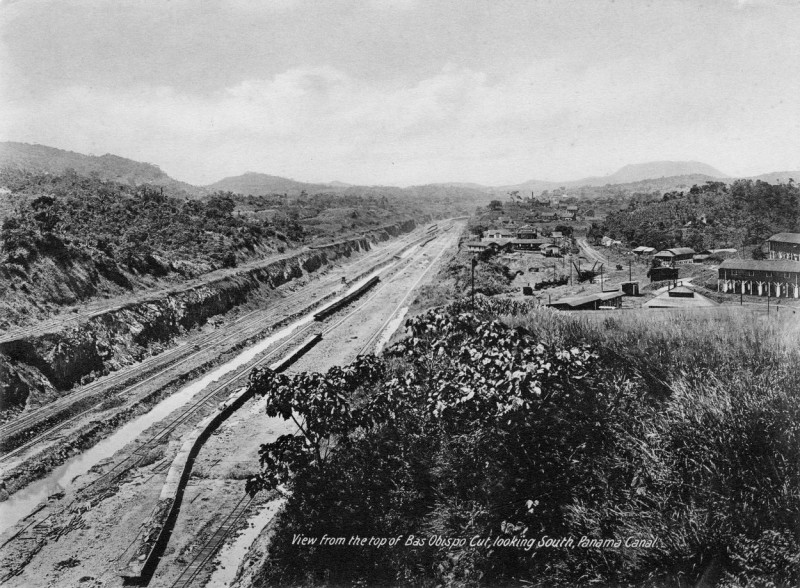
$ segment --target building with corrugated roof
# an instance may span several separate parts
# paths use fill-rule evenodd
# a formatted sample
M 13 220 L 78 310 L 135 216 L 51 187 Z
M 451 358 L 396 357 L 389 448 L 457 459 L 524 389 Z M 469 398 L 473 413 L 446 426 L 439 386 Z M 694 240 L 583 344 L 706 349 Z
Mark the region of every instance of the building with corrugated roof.
M 718 292 L 733 293 L 767 296 L 800 298 L 800 261 L 786 259 L 750 260 L 727 259 L 718 268 Z

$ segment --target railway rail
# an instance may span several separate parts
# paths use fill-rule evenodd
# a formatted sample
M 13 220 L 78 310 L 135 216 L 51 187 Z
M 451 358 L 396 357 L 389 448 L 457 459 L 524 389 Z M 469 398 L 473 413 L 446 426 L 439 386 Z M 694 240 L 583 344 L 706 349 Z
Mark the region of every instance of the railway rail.
M 128 370 L 117 372 L 66 395 L 53 402 L 19 417 L 12 422 L 0 427 L 0 463 L 7 461 L 68 427 L 96 409 L 110 392 L 128 395 L 166 373 L 191 361 L 204 353 L 205 347 L 221 345 L 235 338 L 245 340 L 267 329 L 279 327 L 287 312 L 297 312 L 297 306 L 309 297 L 307 292 L 298 292 L 287 297 L 275 308 L 254 310 L 239 318 L 222 332 L 216 332 L 202 336 L 156 356 L 152 356 Z M 418 236 L 402 240 L 388 252 L 381 251 L 370 254 L 346 268 L 356 274 L 354 280 L 384 263 L 390 262 L 422 238 Z M 327 277 L 315 284 L 317 289 L 340 285 L 342 281 L 337 277 Z M 265 321 L 277 321 L 267 327 L 263 326 Z M 147 377 L 142 380 L 130 382 L 143 375 Z M 143 364 L 148 371 L 142 374 L 141 369 Z M 316 300 L 317 304 L 324 302 L 324 298 Z
M 22 572 L 30 559 L 45 543 L 70 531 L 82 512 L 83 505 L 92 503 L 92 499 L 103 500 L 106 490 L 145 460 L 152 449 L 162 443 L 179 427 L 198 415 L 202 408 L 217 405 L 233 383 L 245 377 L 255 367 L 278 357 L 304 336 L 307 340 L 310 333 L 318 330 L 319 323 L 313 322 L 297 330 L 273 348 L 266 351 L 259 359 L 244 366 L 222 382 L 216 383 L 190 404 L 181 409 L 128 455 L 74 493 L 67 503 L 54 507 L 52 501 L 43 504 L 23 519 L 17 530 L 0 545 L 0 550 L 17 541 L 25 541 L 27 558 L 14 563 L 7 560 L 5 573 L 0 579 L 0 584 Z M 393 262 L 394 258 L 427 237 L 424 235 L 406 239 L 395 247 L 369 256 L 347 269 L 361 268 L 373 264 L 382 257 L 381 265 Z M 351 316 L 358 312 L 376 296 L 376 291 L 371 296 L 343 319 L 324 329 L 323 334 L 329 332 Z M 208 556 L 197 569 L 201 569 L 224 541 L 227 532 L 215 533 L 219 540 L 211 546 Z M 196 571 L 190 571 L 182 576 L 190 583 L 196 575 Z M 241 514 L 229 519 L 232 529 Z M 159 464 L 154 467 L 161 472 L 166 464 Z M 241 320 L 260 311 L 254 311 L 243 316 Z M 336 277 L 327 278 L 329 282 L 336 282 Z
M 137 585 L 148 584 L 168 544 L 172 529 L 176 522 L 183 498 L 183 488 L 189 479 L 194 460 L 212 431 L 240 406 L 253 395 L 251 391 L 242 388 L 235 396 L 234 404 L 222 409 L 217 418 L 201 425 L 202 430 L 186 442 L 172 468 L 180 468 L 180 481 L 167 491 L 169 476 L 159 500 L 160 505 L 155 506 L 153 517 L 164 521 L 158 527 L 157 538 L 144 557 L 138 556 L 131 559 L 122 573 L 127 584 Z M 220 526 L 183 571 L 173 586 L 186 586 L 191 584 L 223 543 L 238 519 L 243 515 L 237 512 L 241 507 L 244 497 L 236 505 Z M 361 312 L 385 288 L 390 286 L 389 282 L 384 282 L 381 287 L 344 316 L 304 343 L 299 349 L 302 353 L 353 316 Z M 318 320 L 325 320 L 344 308 L 379 282 L 376 275 L 358 288 L 326 308 Z M 433 261 L 404 297 L 404 301 L 443 254 L 444 249 Z M 294 362 L 296 353 L 272 368 L 283 372 Z M 412 262 L 409 257 L 405 263 Z

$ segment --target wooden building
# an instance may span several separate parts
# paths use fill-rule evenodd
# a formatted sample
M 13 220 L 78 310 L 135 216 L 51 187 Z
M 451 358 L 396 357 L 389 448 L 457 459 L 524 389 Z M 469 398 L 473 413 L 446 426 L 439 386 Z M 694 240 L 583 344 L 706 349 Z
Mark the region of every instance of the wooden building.
M 718 270 L 718 292 L 733 293 L 779 297 L 800 298 L 800 261 L 784 259 L 756 260 L 749 260 L 727 259 L 721 264 Z
M 510 239 L 515 237 L 515 231 L 511 229 L 505 228 L 491 228 L 486 231 L 484 235 L 484 240 L 501 239 Z
M 655 263 L 662 267 L 674 267 L 678 265 L 689 264 L 693 263 L 693 257 L 696 253 L 693 249 L 686 247 L 679 247 L 670 249 L 662 250 L 656 253 L 653 257 Z
M 519 228 L 516 232 L 516 239 L 538 239 L 538 232 L 536 228 L 529 225 L 524 226 Z
M 551 244 L 548 239 L 534 239 L 512 239 L 511 242 L 514 250 L 539 252 L 542 245 Z
M 800 261 L 800 233 L 779 233 L 770 237 L 767 241 L 767 245 L 769 249 L 769 259 L 785 259 L 795 261 Z

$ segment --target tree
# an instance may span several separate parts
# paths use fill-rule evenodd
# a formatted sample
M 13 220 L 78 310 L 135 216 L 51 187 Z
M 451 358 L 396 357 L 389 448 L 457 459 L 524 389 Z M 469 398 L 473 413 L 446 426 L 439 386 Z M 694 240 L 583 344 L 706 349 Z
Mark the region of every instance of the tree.
M 489 204 L 488 209 L 494 211 L 498 211 L 503 209 L 503 204 L 501 201 L 497 200 L 492 200 Z

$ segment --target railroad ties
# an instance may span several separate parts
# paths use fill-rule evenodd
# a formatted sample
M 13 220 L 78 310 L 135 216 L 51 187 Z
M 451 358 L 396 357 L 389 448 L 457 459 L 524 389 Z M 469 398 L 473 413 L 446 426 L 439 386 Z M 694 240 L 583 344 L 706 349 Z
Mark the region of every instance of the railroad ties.
M 146 585 L 155 571 L 168 544 L 182 505 L 184 492 L 191 476 L 194 461 L 207 440 L 222 423 L 252 397 L 253 393 L 248 387 L 242 387 L 232 393 L 230 397 L 222 403 L 216 411 L 201 421 L 185 439 L 175 458 L 169 466 L 167 476 L 157 503 L 152 513 L 145 522 L 146 531 L 142 536 L 133 556 L 120 572 L 126 585 Z M 270 367 L 275 371 L 282 372 L 295 362 L 322 339 L 321 333 L 317 333 L 307 337 L 301 344 L 293 349 L 277 363 Z M 286 343 L 278 349 L 285 349 Z M 231 520 L 230 526 L 236 522 Z
M 246 513 L 254 498 L 245 494 L 241 498 L 215 531 L 206 541 L 204 545 L 199 549 L 189 564 L 182 572 L 172 585 L 172 588 L 187 588 L 194 585 L 193 583 L 197 576 L 212 559 L 217 551 L 223 544 L 225 540 L 236 527 L 240 520 Z

